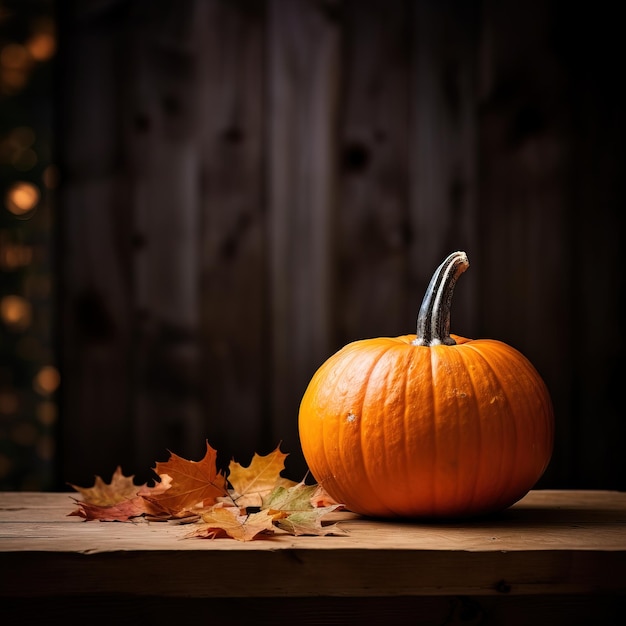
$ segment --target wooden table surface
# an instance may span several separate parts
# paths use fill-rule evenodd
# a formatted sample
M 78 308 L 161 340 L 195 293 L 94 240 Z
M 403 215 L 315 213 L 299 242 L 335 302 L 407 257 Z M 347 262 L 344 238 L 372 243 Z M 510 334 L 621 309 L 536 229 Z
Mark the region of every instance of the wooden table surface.
M 256 599 L 352 598 L 362 609 L 374 598 L 396 598 L 393 607 L 402 607 L 408 598 L 486 598 L 503 598 L 517 598 L 517 607 L 524 606 L 524 597 L 533 599 L 549 597 L 604 597 L 604 609 L 617 610 L 606 598 L 626 599 L 626 493 L 601 491 L 532 491 L 519 503 L 495 517 L 467 522 L 428 523 L 367 520 L 345 512 L 336 515 L 348 536 L 298 537 L 279 535 L 249 542 L 184 538 L 190 527 L 161 522 L 112 523 L 87 521 L 67 515 L 76 508 L 71 493 L 0 493 L 0 599 L 11 599 L 10 606 L 24 611 L 49 598 L 92 598 L 229 599 L 234 603 Z

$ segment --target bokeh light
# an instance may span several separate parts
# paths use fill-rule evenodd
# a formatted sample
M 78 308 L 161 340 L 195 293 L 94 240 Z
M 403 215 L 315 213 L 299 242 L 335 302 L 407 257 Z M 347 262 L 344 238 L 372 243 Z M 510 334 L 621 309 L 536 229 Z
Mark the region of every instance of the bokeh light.
M 60 375 L 56 367 L 48 365 L 50 366 L 45 366 L 40 369 L 36 376 L 33 384 L 35 391 L 44 396 L 52 395 L 57 389 L 60 383 Z
M 21 331 L 26 329 L 32 322 L 32 306 L 27 300 L 20 296 L 14 295 L 6 295 L 0 301 L 0 317 L 5 325 L 10 329 L 14 331 Z
M 54 394 L 60 382 L 60 374 L 55 366 L 54 333 L 54 287 L 52 277 L 52 253 L 55 218 L 52 189 L 58 185 L 58 169 L 52 164 L 53 108 L 53 60 L 57 51 L 56 0 L 0 0 L 0 184 L 2 206 L 0 210 L 0 490 L 51 489 L 56 479 L 56 451 L 57 407 Z
M 16 181 L 7 191 L 5 201 L 5 205 L 10 212 L 17 216 L 22 216 L 31 212 L 37 205 L 40 199 L 40 193 L 38 188 L 32 183 L 23 181 Z

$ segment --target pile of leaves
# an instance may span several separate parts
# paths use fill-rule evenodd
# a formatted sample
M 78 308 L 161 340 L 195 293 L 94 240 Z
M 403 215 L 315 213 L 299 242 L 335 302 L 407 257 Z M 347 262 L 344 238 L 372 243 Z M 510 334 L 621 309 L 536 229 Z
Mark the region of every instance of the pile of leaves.
M 281 475 L 287 455 L 280 450 L 280 445 L 268 455 L 262 456 L 255 453 L 249 466 L 245 467 L 232 460 L 226 473 L 217 469 L 217 452 L 206 442 L 206 456 L 200 461 L 189 461 L 171 452 L 167 462 L 157 462 L 154 470 L 158 479 L 153 486 L 135 484 L 132 476 L 125 476 L 119 466 L 108 484 L 98 475 L 92 487 L 70 486 L 81 495 L 82 499 L 74 499 L 78 508 L 68 514 L 90 520 L 128 522 L 141 520 L 193 524 L 192 530 L 185 537 L 212 538 L 227 537 L 242 541 L 247 541 L 279 532 L 295 535 L 340 535 L 345 533 L 336 523 L 328 524 L 326 518 L 328 514 L 343 508 L 341 504 L 333 501 L 320 485 L 288 480 Z

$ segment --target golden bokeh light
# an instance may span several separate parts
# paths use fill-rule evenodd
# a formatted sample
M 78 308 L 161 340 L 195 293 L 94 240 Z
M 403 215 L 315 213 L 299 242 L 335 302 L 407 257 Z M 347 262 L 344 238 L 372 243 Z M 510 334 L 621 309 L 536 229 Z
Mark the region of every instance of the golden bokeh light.
M 5 204 L 8 210 L 15 215 L 19 216 L 27 214 L 36 207 L 40 199 L 40 193 L 38 188 L 30 182 L 18 181 L 11 186 L 6 193 Z
M 33 385 L 36 392 L 45 396 L 53 394 L 57 389 L 60 383 L 60 375 L 56 367 L 48 365 L 41 368 L 35 377 Z
M 44 62 L 50 60 L 56 52 L 57 46 L 56 29 L 55 20 L 47 16 L 41 16 L 34 22 L 33 29 L 34 32 L 25 44 L 33 60 L 40 62 Z
M 6 326 L 13 330 L 20 331 L 26 329 L 32 322 L 32 306 L 27 300 L 20 296 L 14 295 L 6 295 L 0 301 L 0 317 Z
M 58 419 L 58 408 L 54 395 L 62 378 L 54 364 L 54 322 L 51 299 L 53 290 L 51 249 L 55 215 L 52 189 L 56 187 L 59 177 L 57 168 L 51 166 L 52 139 L 55 131 L 52 125 L 54 58 L 58 53 L 57 16 L 52 3 L 10 2 L 10 9 L 0 0 L 0 106 L 3 124 L 0 130 L 0 167 L 4 181 L 0 197 L 0 273 L 3 279 L 0 294 L 0 478 L 0 488 L 38 490 L 54 480 L 50 464 L 55 456 L 55 429 Z
M 40 32 L 33 35 L 26 43 L 26 47 L 32 58 L 36 61 L 41 62 L 46 61 L 53 57 L 56 51 L 56 39 L 53 34 L 45 32 Z

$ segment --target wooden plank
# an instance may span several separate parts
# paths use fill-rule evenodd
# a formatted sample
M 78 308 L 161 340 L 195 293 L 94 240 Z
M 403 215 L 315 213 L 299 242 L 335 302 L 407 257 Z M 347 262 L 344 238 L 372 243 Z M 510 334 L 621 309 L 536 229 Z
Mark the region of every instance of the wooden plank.
M 476 56 L 479 26 L 479 8 L 475 2 L 428 0 L 414 4 L 413 28 L 414 38 L 414 66 L 411 105 L 411 196 L 410 231 L 412 235 L 410 251 L 411 288 L 415 291 L 415 317 L 430 278 L 438 265 L 454 250 L 466 250 L 472 268 L 459 283 L 455 292 L 451 323 L 452 332 L 472 338 L 477 336 L 477 286 L 481 270 L 480 240 L 478 236 L 477 135 L 477 95 Z
M 623 357 L 626 341 L 624 308 L 626 284 L 621 258 L 626 246 L 625 192 L 623 174 L 626 157 L 626 127 L 622 113 L 626 107 L 626 97 L 614 77 L 621 67 L 620 30 L 616 12 L 610 11 L 590 14 L 579 7 L 572 15 L 578 30 L 585 28 L 591 37 L 583 48 L 570 30 L 559 48 L 560 58 L 566 59 L 569 89 L 566 95 L 569 107 L 570 139 L 566 148 L 571 161 L 566 184 L 566 222 L 572 242 L 564 271 L 568 273 L 569 309 L 569 337 L 573 346 L 569 388 L 571 413 L 565 412 L 560 426 L 573 435 L 561 442 L 559 457 L 568 459 L 569 467 L 555 476 L 581 486 L 626 489 L 626 458 L 623 452 L 623 443 L 626 439 L 626 423 L 621 398 L 621 383 L 626 373 Z
M 132 593 L 140 597 L 338 597 L 381 596 L 392 597 L 452 595 L 495 596 L 596 593 L 626 594 L 626 493 L 617 492 L 534 491 L 504 513 L 488 519 L 461 522 L 429 523 L 367 520 L 348 513 L 336 514 L 348 536 L 298 537 L 282 534 L 256 541 L 184 539 L 190 527 L 163 523 L 115 523 L 85 522 L 67 515 L 74 507 L 69 494 L 0 493 L 0 597 L 87 596 L 94 593 L 109 595 Z M 167 577 L 153 577 L 154 571 L 169 572 Z
M 459 596 L 506 598 L 583 594 L 626 595 L 626 493 L 614 492 L 531 491 L 523 500 L 498 516 L 475 521 L 436 523 L 367 520 L 346 512 L 335 515 L 349 535 L 333 537 L 293 537 L 283 533 L 257 541 L 184 539 L 190 527 L 163 523 L 116 523 L 84 522 L 67 514 L 75 507 L 69 494 L 0 493 L 0 597 L 13 599 L 78 598 L 97 594 L 101 598 L 114 598 L 122 594 L 136 598 L 270 598 L 416 597 Z M 154 576 L 154 572 L 167 572 L 168 576 Z
M 189 458 L 202 456 L 205 434 L 197 389 L 200 364 L 199 333 L 199 287 L 200 265 L 199 242 L 199 151 L 195 140 L 202 121 L 196 103 L 198 88 L 194 6 L 189 3 L 170 13 L 161 5 L 138 5 L 134 9 L 135 27 L 121 42 L 128 56 L 120 77 L 125 112 L 118 122 L 125 129 L 124 154 L 127 166 L 123 179 L 127 187 L 134 253 L 130 270 L 133 277 L 134 344 L 133 348 L 133 426 L 135 461 L 132 471 L 143 478 L 156 460 L 163 459 L 169 449 Z
M 506 594 L 512 595 L 625 593 L 626 569 L 624 565 L 624 552 L 606 551 L 547 551 L 512 554 L 498 551 L 442 553 L 438 551 L 399 551 L 393 553 L 356 548 L 348 551 L 308 549 L 265 551 L 212 551 L 126 552 L 123 561 L 118 553 L 83 554 L 59 552 L 9 552 L 2 554 L 3 570 L 13 575 L 2 575 L 2 597 L 46 597 L 71 593 L 78 596 L 97 593 L 107 595 L 131 593 L 140 597 L 188 597 L 211 598 L 272 597 L 322 597 L 470 595 L 475 596 Z M 154 572 L 165 572 L 167 576 L 155 577 Z
M 63 97 L 59 112 L 63 139 L 58 145 L 63 184 L 58 193 L 59 210 L 56 215 L 59 252 L 57 294 L 59 301 L 59 337 L 56 345 L 62 378 L 59 396 L 61 428 L 59 432 L 58 451 L 60 480 L 81 484 L 93 480 L 93 474 L 111 475 L 118 463 L 130 467 L 134 457 L 130 409 L 133 379 L 130 358 L 132 346 L 132 282 L 128 271 L 131 253 L 127 207 L 123 201 L 122 188 L 115 172 L 117 149 L 115 123 L 117 111 L 116 100 L 115 41 L 119 31 L 116 22 L 72 12 L 67 6 L 61 8 L 64 45 L 60 53 L 64 71 L 60 73 Z
M 223 620 L 237 624 L 275 624 L 279 616 L 290 615 L 301 626 L 355 626 L 390 623 L 401 626 L 432 626 L 436 624 L 505 624 L 509 626 L 526 626 L 534 623 L 555 626 L 587 626 L 591 624 L 616 624 L 615 616 L 621 615 L 623 596 L 589 595 L 496 597 L 441 596 L 433 597 L 283 598 L 238 598 L 236 603 L 208 598 L 166 598 L 156 597 L 137 599 L 127 595 L 113 596 L 90 596 L 3 600 L 3 616 L 22 624 L 40 624 L 43 613 L 51 621 L 65 619 L 69 613 L 77 621 L 90 621 L 96 613 L 100 619 L 118 624 L 142 621 L 149 623 L 175 623 L 183 616 L 188 620 Z
M 202 157 L 200 176 L 201 246 L 200 309 L 202 368 L 197 387 L 203 404 L 205 433 L 226 464 L 232 457 L 244 463 L 255 453 L 267 453 L 278 444 L 278 440 L 270 440 L 268 408 L 268 373 L 270 369 L 267 270 L 268 258 L 264 188 L 265 124 L 265 12 L 263 3 L 256 5 L 244 2 L 216 2 L 199 3 L 198 58 L 203 59 L 198 97 L 202 120 L 198 127 Z
M 86 523 L 80 518 L 68 515 L 76 508 L 72 494 L 0 493 L 0 547 L 1 551 L 32 550 L 107 552 L 124 548 L 132 551 L 167 550 L 269 550 L 299 548 L 326 550 L 336 549 L 477 551 L 626 550 L 626 494 L 619 492 L 534 490 L 507 511 L 487 519 L 440 522 L 378 521 L 365 519 L 348 512 L 336 513 L 333 518 L 340 521 L 343 528 L 350 531 L 349 536 L 295 537 L 280 533 L 271 540 L 243 543 L 232 540 L 210 541 L 195 540 L 179 541 L 189 530 L 187 526 L 140 522 L 129 524 Z
M 489 3 L 484 9 L 485 36 L 482 48 L 481 81 L 482 114 L 480 121 L 481 214 L 482 260 L 480 293 L 482 334 L 505 341 L 523 352 L 539 370 L 550 390 L 555 407 L 557 434 L 553 459 L 540 485 L 551 484 L 572 475 L 579 453 L 575 448 L 576 426 L 572 416 L 576 414 L 572 377 L 578 340 L 572 341 L 573 320 L 571 270 L 573 240 L 568 195 L 572 154 L 567 127 L 571 107 L 561 86 L 566 79 L 565 68 L 559 61 L 550 29 L 551 9 L 547 4 L 534 2 L 522 8 L 511 3 Z M 546 341 L 548 327 L 550 340 Z
M 342 50 L 345 79 L 343 86 L 340 131 L 341 151 L 339 200 L 334 227 L 336 270 L 334 274 L 334 319 L 336 348 L 356 339 L 377 336 L 393 336 L 413 332 L 420 296 L 409 289 L 407 261 L 411 235 L 409 231 L 409 93 L 411 62 L 410 29 L 410 8 L 407 2 L 396 3 L 392 12 L 383 0 L 369 0 L 365 2 L 344 2 L 341 16 L 345 25 Z
M 268 38 L 269 156 L 268 167 L 270 275 L 272 356 L 271 385 L 272 439 L 284 441 L 283 449 L 289 452 L 288 465 L 291 475 L 303 477 L 306 469 L 300 453 L 297 426 L 298 406 L 307 384 L 317 367 L 329 356 L 331 349 L 331 218 L 335 210 L 336 166 L 335 139 L 340 67 L 339 26 L 329 6 L 314 3 L 273 0 L 268 4 Z
M 129 410 L 132 393 L 132 372 L 129 359 L 131 347 L 129 284 L 124 259 L 128 259 L 129 251 L 125 249 L 124 220 L 115 208 L 118 187 L 115 181 L 105 179 L 73 184 L 65 190 L 65 237 L 72 242 L 65 249 L 63 292 L 63 322 L 65 327 L 61 357 L 64 375 L 61 402 L 63 425 L 61 447 L 62 475 L 65 480 L 77 484 L 90 483 L 94 474 L 111 475 L 117 464 L 131 465 L 134 457 L 132 445 L 132 424 Z

